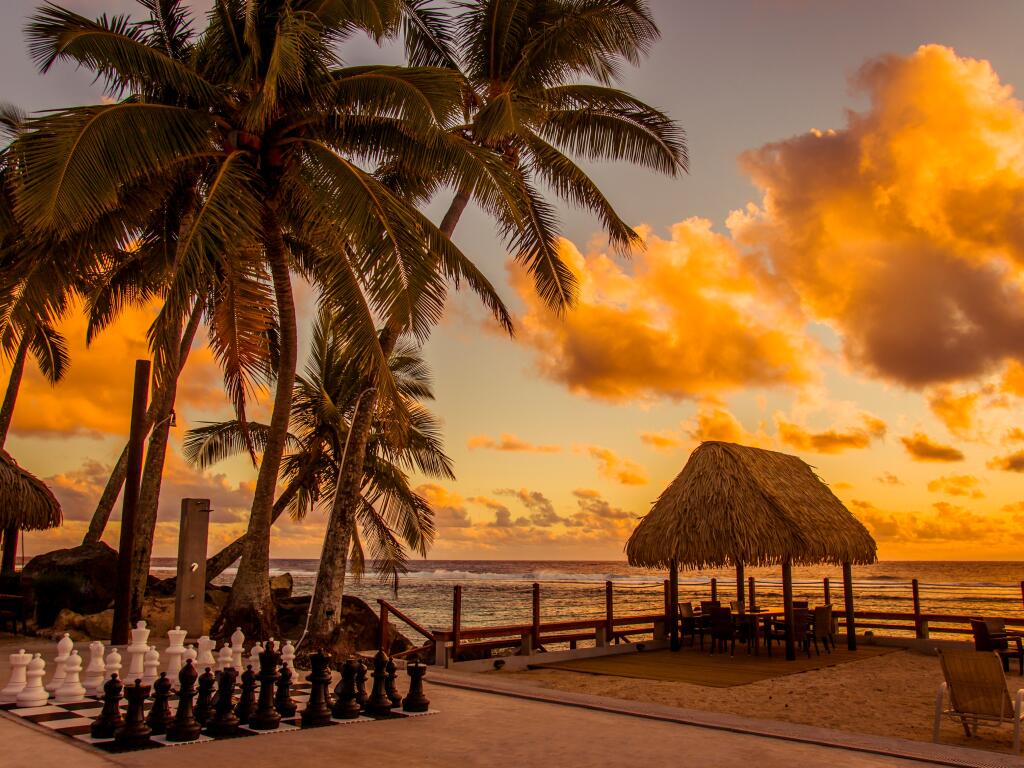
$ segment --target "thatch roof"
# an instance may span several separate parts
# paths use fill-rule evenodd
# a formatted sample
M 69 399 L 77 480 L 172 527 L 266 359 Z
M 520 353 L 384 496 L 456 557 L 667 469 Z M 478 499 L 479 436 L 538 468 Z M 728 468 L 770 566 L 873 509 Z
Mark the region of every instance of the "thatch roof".
M 59 503 L 50 490 L 43 482 L 27 471 L 19 467 L 13 458 L 4 450 L 0 448 L 0 529 L 13 525 L 22 530 L 40 530 L 59 526 L 62 521 L 62 511 Z
M 673 558 L 683 568 L 713 568 L 742 564 L 757 566 L 778 565 L 788 558 L 793 564 L 842 563 L 866 564 L 876 561 L 876 545 L 871 535 L 806 463 L 793 455 L 718 441 L 704 443 L 694 450 L 682 471 L 654 503 L 650 512 L 641 520 L 625 547 L 630 565 L 666 569 Z

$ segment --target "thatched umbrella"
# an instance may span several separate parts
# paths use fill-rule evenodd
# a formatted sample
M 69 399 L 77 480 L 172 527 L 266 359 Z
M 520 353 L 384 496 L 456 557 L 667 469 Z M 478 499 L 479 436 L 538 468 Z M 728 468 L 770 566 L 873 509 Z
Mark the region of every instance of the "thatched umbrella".
M 787 657 L 794 657 L 792 625 L 792 565 L 829 563 L 843 566 L 849 648 L 855 649 L 851 565 L 876 562 L 876 545 L 871 535 L 805 462 L 792 455 L 730 443 L 714 441 L 704 443 L 694 450 L 682 471 L 654 503 L 650 512 L 641 520 L 628 541 L 626 551 L 630 565 L 671 569 L 674 585 L 678 566 L 701 569 L 736 566 L 741 601 L 743 566 L 782 566 L 787 629 Z
M 4 534 L 2 560 L 0 564 L 0 572 L 13 571 L 17 548 L 18 534 L 20 530 L 41 530 L 59 526 L 62 521 L 62 511 L 59 503 L 50 490 L 43 482 L 27 471 L 21 468 L 7 452 L 0 448 L 0 528 Z

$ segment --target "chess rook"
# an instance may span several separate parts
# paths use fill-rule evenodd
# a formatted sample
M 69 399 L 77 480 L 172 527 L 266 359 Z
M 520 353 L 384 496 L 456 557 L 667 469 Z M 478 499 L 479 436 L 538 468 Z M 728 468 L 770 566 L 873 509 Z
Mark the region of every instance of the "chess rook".
M 414 662 L 407 665 L 407 673 L 411 679 L 409 689 L 402 706 L 403 711 L 414 713 L 426 712 L 429 708 L 429 701 L 424 694 L 424 687 L 423 682 L 427 669 L 426 665 L 420 662 Z
M 27 685 L 27 668 L 33 657 L 22 649 L 17 652 L 9 655 L 9 661 L 11 673 L 7 683 L 0 691 L 0 704 L 11 704 L 16 702 L 18 696 Z

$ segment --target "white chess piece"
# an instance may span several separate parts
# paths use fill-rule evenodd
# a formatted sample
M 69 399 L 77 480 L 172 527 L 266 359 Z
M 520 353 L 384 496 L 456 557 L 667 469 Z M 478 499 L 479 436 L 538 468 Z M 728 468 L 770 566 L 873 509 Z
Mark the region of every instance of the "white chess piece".
M 116 648 L 113 648 L 107 655 L 105 660 L 104 675 L 105 679 L 109 679 L 114 674 L 119 674 L 122 668 L 122 659 L 121 655 Z
M 234 655 L 231 644 L 226 644 L 220 649 L 217 660 L 217 670 L 220 671 L 230 667 L 234 667 Z
M 198 669 L 203 669 L 207 667 L 214 668 L 218 664 L 213 652 L 217 642 L 204 635 L 198 639 L 198 653 L 196 661 Z
M 61 686 L 55 693 L 55 702 L 60 703 L 68 703 L 80 701 L 85 698 L 86 691 L 80 680 L 83 662 L 77 651 L 73 649 L 65 665 L 65 678 Z
M 240 627 L 235 629 L 237 630 L 231 635 L 230 639 L 233 657 L 232 658 L 232 666 L 240 672 L 244 669 L 243 664 L 244 642 L 245 636 Z
M 52 694 L 63 684 L 65 673 L 65 665 L 73 648 L 73 642 L 70 637 L 69 633 L 65 632 L 57 644 L 57 654 L 54 661 L 54 675 L 49 684 L 45 685 L 45 689 Z
M 259 654 L 264 650 L 264 643 L 260 642 L 261 643 L 254 644 L 251 649 L 247 660 L 247 664 L 251 665 L 255 671 L 259 669 Z
M 27 667 L 33 656 L 26 653 L 23 648 L 17 652 L 9 655 L 11 673 L 8 681 L 4 688 L 0 690 L 0 704 L 10 704 L 15 702 L 19 693 L 25 688 L 27 681 Z
M 146 628 L 146 621 L 139 621 L 135 629 L 131 630 L 131 643 L 126 649 L 128 659 L 127 668 L 125 676 L 126 682 L 141 678 L 144 673 L 144 657 L 149 648 L 148 641 L 150 630 Z
M 196 665 L 198 654 L 194 646 L 190 644 L 185 649 L 185 651 L 182 656 L 182 664 L 184 665 L 185 662 L 191 660 L 195 668 Z
M 45 674 L 45 662 L 37 652 L 28 664 L 26 673 L 27 679 L 26 685 L 16 697 L 16 703 L 18 707 L 37 707 L 45 705 L 48 699 L 48 694 L 43 685 L 43 678 Z
M 102 642 L 94 641 L 90 643 L 90 658 L 82 681 L 87 695 L 92 696 L 97 696 L 102 694 L 103 685 L 105 681 L 104 646 Z
M 173 681 L 177 681 L 185 651 L 184 642 L 188 632 L 176 626 L 174 630 L 169 630 L 167 634 L 169 642 L 164 654 L 166 665 L 166 671 L 167 677 Z
M 282 662 L 286 664 L 291 668 L 294 669 L 294 660 L 296 653 L 295 646 L 287 639 L 281 650 Z
M 150 646 L 144 657 L 144 672 L 141 678 L 143 685 L 151 685 L 156 681 L 159 676 L 160 655 L 154 646 Z

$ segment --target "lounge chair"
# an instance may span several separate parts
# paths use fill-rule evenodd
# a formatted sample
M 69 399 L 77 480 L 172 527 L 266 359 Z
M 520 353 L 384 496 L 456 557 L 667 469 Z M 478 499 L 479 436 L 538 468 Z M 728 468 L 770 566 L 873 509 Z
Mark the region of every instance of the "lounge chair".
M 1008 635 L 1003 619 L 974 619 L 970 620 L 976 651 L 997 653 L 1001 658 L 1004 671 L 1009 671 L 1009 663 L 1011 658 L 1017 658 L 1020 675 L 1024 675 L 1024 647 L 1021 637 Z M 1014 646 L 1010 646 L 1010 639 L 1014 639 Z
M 943 715 L 959 721 L 968 737 L 972 735 L 972 725 L 976 734 L 978 725 L 983 722 L 999 725 L 1006 723 L 1012 724 L 1014 729 L 1013 749 L 1016 754 L 1020 751 L 1021 723 L 1024 718 L 1024 689 L 1017 691 L 1012 701 L 1010 696 L 1000 658 L 994 652 L 990 653 L 940 649 L 938 653 L 945 681 L 940 686 L 936 699 L 932 741 L 939 743 L 941 719 Z M 944 708 L 947 691 L 949 700 L 949 708 Z

